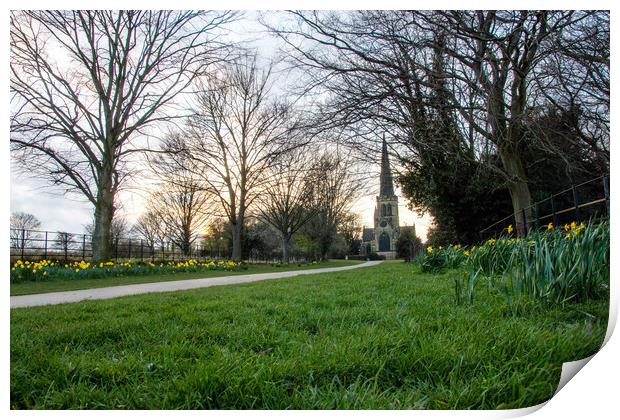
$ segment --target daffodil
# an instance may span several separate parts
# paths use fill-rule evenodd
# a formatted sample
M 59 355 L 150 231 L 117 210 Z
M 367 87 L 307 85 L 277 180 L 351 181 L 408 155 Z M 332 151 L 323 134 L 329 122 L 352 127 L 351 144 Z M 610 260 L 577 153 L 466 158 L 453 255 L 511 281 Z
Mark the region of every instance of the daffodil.
M 553 228 L 553 223 L 549 223 L 547 226 L 547 230 L 552 230 Z
M 433 248 L 434 247 L 431 246 L 427 247 L 427 251 L 428 253 L 432 253 L 433 252 Z
M 512 225 L 513 224 L 509 224 L 509 226 L 507 227 L 507 231 L 510 235 L 512 233 L 514 229 Z

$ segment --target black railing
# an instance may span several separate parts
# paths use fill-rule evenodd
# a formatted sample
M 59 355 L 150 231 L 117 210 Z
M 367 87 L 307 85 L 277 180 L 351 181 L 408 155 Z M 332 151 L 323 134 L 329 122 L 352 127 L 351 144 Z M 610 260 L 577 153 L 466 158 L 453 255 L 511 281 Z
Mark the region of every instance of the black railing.
M 576 185 L 572 186 L 543 200 L 534 203 L 492 224 L 479 232 L 480 239 L 484 240 L 498 235 L 506 231 L 507 226 L 512 225 L 516 232 L 524 236 L 531 230 L 547 226 L 550 222 L 554 226 L 560 226 L 568 223 L 599 219 L 609 217 L 610 194 L 609 183 L 609 175 L 604 175 Z
M 53 259 L 69 261 L 74 260 L 92 260 L 92 236 L 88 234 L 75 234 L 71 233 L 10 228 L 10 256 L 13 263 L 16 259 L 27 260 Z M 230 249 L 224 246 L 212 247 L 201 245 L 191 245 L 189 252 L 184 252 L 181 248 L 171 241 L 152 243 L 140 238 L 114 238 L 111 244 L 111 256 L 113 261 L 125 260 L 156 261 L 179 261 L 191 259 L 202 260 L 227 260 L 231 258 Z M 245 260 L 254 263 L 278 263 L 282 261 L 281 252 L 252 249 L 247 252 Z M 289 257 L 291 263 L 306 262 L 305 254 L 292 251 Z

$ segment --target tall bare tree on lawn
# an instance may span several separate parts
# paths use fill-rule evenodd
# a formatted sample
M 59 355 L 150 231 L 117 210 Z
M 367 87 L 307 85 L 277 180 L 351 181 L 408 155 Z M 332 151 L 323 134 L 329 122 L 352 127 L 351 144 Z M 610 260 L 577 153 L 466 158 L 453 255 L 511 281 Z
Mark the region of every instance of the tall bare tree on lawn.
M 149 163 L 159 182 L 157 189 L 150 193 L 146 207 L 146 213 L 155 216 L 161 225 L 163 235 L 170 241 L 180 248 L 184 255 L 189 256 L 193 245 L 201 233 L 205 232 L 207 219 L 213 212 L 213 201 L 206 192 L 203 186 L 202 176 L 192 169 L 192 163 L 186 154 L 175 155 L 163 153 L 158 153 L 149 159 Z M 164 140 L 163 149 L 168 150 L 178 145 L 180 134 L 176 132 L 171 134 Z
M 11 149 L 21 168 L 71 192 L 80 194 L 94 205 L 93 260 L 108 261 L 111 252 L 110 227 L 114 215 L 116 195 L 130 172 L 128 156 L 138 151 L 150 149 L 148 142 L 142 136 L 151 125 L 168 122 L 181 115 L 174 107 L 174 98 L 192 83 L 197 74 L 206 72 L 211 64 L 225 60 L 230 53 L 229 45 L 221 41 L 221 29 L 236 16 L 231 12 L 183 11 L 22 11 L 11 14 L 10 27 L 12 111 L 11 120 Z
M 282 251 L 282 259 L 284 263 L 289 263 L 289 249 L 291 238 L 315 215 L 318 210 L 313 204 L 313 194 L 317 184 L 311 175 L 313 160 L 308 149 L 300 148 L 279 156 L 277 160 L 269 172 L 270 183 L 265 186 L 259 197 L 259 217 L 278 231 L 281 237 Z
M 230 223 L 232 231 L 232 259 L 238 262 L 242 257 L 242 233 L 246 217 L 264 186 L 270 182 L 266 171 L 273 163 L 278 154 L 296 147 L 293 108 L 290 103 L 274 98 L 271 92 L 273 80 L 272 67 L 260 70 L 256 55 L 252 55 L 233 64 L 224 67 L 219 74 L 207 74 L 197 82 L 194 110 L 175 146 L 169 148 L 173 155 L 187 160 L 189 169 L 202 176 L 202 186 L 215 200 Z

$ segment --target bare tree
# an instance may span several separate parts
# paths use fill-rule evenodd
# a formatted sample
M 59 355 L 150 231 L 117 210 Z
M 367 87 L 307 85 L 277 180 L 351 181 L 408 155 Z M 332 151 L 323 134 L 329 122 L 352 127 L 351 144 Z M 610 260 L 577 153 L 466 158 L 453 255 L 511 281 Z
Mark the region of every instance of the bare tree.
M 316 245 L 320 259 L 325 260 L 340 228 L 346 222 L 351 212 L 351 207 L 359 196 L 363 186 L 362 182 L 354 177 L 353 165 L 351 160 L 345 158 L 337 153 L 327 151 L 320 155 L 312 167 L 310 176 L 313 186 L 310 204 L 311 208 L 316 209 L 313 216 L 304 227 L 303 231 Z
M 35 231 L 41 227 L 41 223 L 33 214 L 22 212 L 13 212 L 10 217 L 10 238 L 11 248 L 22 249 L 28 248 L 32 245 L 32 241 L 37 239 L 41 236 Z
M 164 237 L 180 248 L 184 255 L 190 255 L 192 247 L 205 225 L 208 215 L 205 211 L 205 206 L 207 197 L 201 189 L 195 184 L 186 184 L 184 185 L 170 185 L 164 186 L 150 194 L 147 209 L 147 213 L 155 214 L 160 220 L 165 233 Z
M 147 210 L 138 217 L 136 222 L 132 227 L 131 232 L 137 235 L 146 242 L 147 247 L 153 249 L 157 246 L 164 246 L 164 242 L 166 237 L 165 227 L 163 223 L 160 215 L 157 211 L 151 210 Z
M 223 68 L 220 75 L 205 75 L 197 85 L 194 114 L 188 121 L 177 146 L 184 154 L 174 152 L 174 156 L 185 156 L 191 164 L 190 169 L 202 176 L 202 186 L 216 201 L 231 225 L 233 246 L 232 260 L 242 259 L 242 232 L 248 211 L 254 204 L 264 185 L 268 183 L 265 172 L 279 152 L 293 148 L 291 130 L 292 108 L 290 104 L 272 98 L 270 91 L 273 80 L 271 67 L 260 71 L 256 56 L 251 56 L 244 60 Z
M 342 237 L 347 246 L 346 253 L 356 255 L 360 253 L 360 248 L 362 243 L 361 239 L 362 227 L 359 214 L 349 211 L 343 218 L 338 228 L 338 232 Z
M 159 153 L 148 158 L 151 169 L 159 181 L 158 188 L 150 194 L 147 206 L 147 211 L 158 216 L 165 236 L 173 243 L 180 248 L 185 255 L 189 255 L 192 247 L 198 237 L 205 230 L 207 218 L 212 214 L 212 201 L 203 187 L 202 175 L 196 172 L 192 161 L 185 152 L 177 155 L 169 153 Z M 179 132 L 173 132 L 168 135 L 163 142 L 163 150 L 172 150 L 181 143 Z
M 537 62 L 543 59 L 548 52 L 545 43 L 555 33 L 561 30 L 574 21 L 573 12 L 523 11 L 490 11 L 486 12 L 443 12 L 439 21 L 428 22 L 428 29 L 450 31 L 450 39 L 445 41 L 440 47 L 445 55 L 453 60 L 453 65 L 446 73 L 447 77 L 459 82 L 459 89 L 451 93 L 453 103 L 458 104 L 459 114 L 481 138 L 487 141 L 496 148 L 502 163 L 501 173 L 507 181 L 515 215 L 524 212 L 527 221 L 531 218 L 531 195 L 521 149 L 525 131 L 524 119 L 531 103 L 528 86 Z M 473 112 L 460 104 L 457 95 L 462 92 L 466 95 L 471 106 L 484 112 Z M 525 229 L 520 222 L 524 219 L 517 217 L 517 227 L 521 232 Z
M 204 248 L 208 249 L 211 257 L 216 256 L 217 258 L 228 257 L 231 249 L 229 236 L 227 230 L 227 226 L 228 218 L 211 218 L 208 223 L 206 232 L 203 237 L 203 244 Z
M 591 149 L 604 148 L 608 134 L 604 124 L 596 120 L 608 121 L 606 105 L 608 64 L 605 23 L 605 12 L 553 11 L 360 11 L 356 12 L 291 12 L 292 20 L 271 25 L 271 30 L 287 42 L 290 59 L 295 66 L 307 70 L 304 90 L 318 89 L 331 94 L 316 119 L 319 129 L 329 129 L 335 126 L 346 127 L 352 132 L 351 141 L 356 148 L 375 154 L 376 147 L 367 147 L 378 141 L 377 128 L 387 131 L 403 146 L 404 164 L 418 165 L 421 153 L 441 152 L 467 159 L 477 159 L 503 178 L 510 193 L 514 211 L 519 213 L 530 205 L 531 197 L 521 149 L 527 138 L 526 124 L 533 110 L 560 98 L 578 98 L 582 104 L 593 100 L 602 105 L 590 108 L 590 116 L 579 124 Z M 536 79 L 552 62 L 551 57 L 565 64 L 556 67 L 563 77 L 551 74 L 545 83 L 536 83 Z M 569 65 L 567 58 L 583 61 L 577 78 L 570 77 L 575 65 Z M 583 27 L 600 22 L 603 29 L 595 35 Z M 493 159 L 485 159 L 490 155 L 499 155 L 499 164 Z M 593 123 L 600 128 L 596 135 L 592 134 Z M 571 100 L 563 100 L 564 106 L 571 106 Z
M 74 234 L 66 232 L 58 232 L 54 241 L 57 248 L 63 251 L 66 260 L 68 256 L 68 251 L 73 248 L 74 240 Z
M 312 166 L 312 160 L 307 149 L 300 148 L 280 156 L 269 171 L 267 177 L 270 181 L 261 192 L 259 199 L 259 217 L 278 231 L 281 237 L 282 257 L 283 262 L 288 263 L 290 242 L 294 234 L 300 230 L 309 219 L 313 217 L 318 209 L 312 205 L 312 198 L 315 185 L 314 179 L 309 176 Z
M 550 43 L 551 53 L 546 56 L 540 65 L 534 68 L 534 94 L 539 97 L 537 102 L 546 104 L 550 111 L 572 116 L 571 135 L 562 141 L 583 150 L 584 154 L 593 156 L 606 164 L 598 170 L 603 172 L 608 170 L 610 157 L 609 151 L 610 113 L 610 31 L 609 12 L 593 12 L 566 28 L 554 34 Z M 557 154 L 562 154 L 552 143 L 557 131 L 549 131 L 549 127 L 535 127 L 537 137 L 546 140 L 542 145 Z
M 150 147 L 140 137 L 148 127 L 180 117 L 174 106 L 173 99 L 191 84 L 197 74 L 205 71 L 209 65 L 222 60 L 229 52 L 228 46 L 219 40 L 222 26 L 234 18 L 234 13 L 224 12 L 158 11 L 25 11 L 12 13 L 10 23 L 12 112 L 11 119 L 11 146 L 13 155 L 26 171 L 65 188 L 65 192 L 77 192 L 94 205 L 93 257 L 95 261 L 110 259 L 110 228 L 114 215 L 116 194 L 129 173 L 128 155 Z

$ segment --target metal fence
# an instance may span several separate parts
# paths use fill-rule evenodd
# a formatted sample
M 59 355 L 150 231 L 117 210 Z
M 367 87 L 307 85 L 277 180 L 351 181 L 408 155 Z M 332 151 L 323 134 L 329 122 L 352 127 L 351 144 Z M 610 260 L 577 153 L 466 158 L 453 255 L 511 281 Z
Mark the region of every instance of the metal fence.
M 519 227 L 516 232 L 524 236 L 530 231 L 551 223 L 556 227 L 567 223 L 601 219 L 609 216 L 609 175 L 604 175 L 585 182 L 578 184 L 550 196 L 504 218 L 481 230 L 479 235 L 482 240 L 497 236 L 506 230 L 507 226 L 511 225 Z
M 497 236 L 506 230 L 508 225 L 521 226 L 523 235 L 527 235 L 529 230 L 545 227 L 551 222 L 556 227 L 567 223 L 601 219 L 609 216 L 610 195 L 609 182 L 609 175 L 604 175 L 570 187 L 543 200 L 537 202 L 492 224 L 479 232 L 481 241 Z M 528 222 L 527 213 L 532 213 Z
M 11 263 L 18 259 L 25 260 L 55 259 L 68 261 L 75 260 L 92 260 L 92 236 L 88 234 L 78 234 L 54 231 L 46 231 L 10 228 L 10 251 Z M 226 247 L 208 247 L 201 245 L 192 246 L 189 253 L 184 253 L 181 248 L 171 241 L 166 241 L 156 244 L 151 244 L 141 238 L 113 238 L 112 243 L 111 256 L 114 261 L 130 259 L 144 261 L 179 261 L 191 259 L 202 260 L 226 260 L 231 258 L 231 251 Z M 271 252 L 255 249 L 249 249 L 244 257 L 246 261 L 254 263 L 276 263 L 281 262 L 281 253 L 276 251 Z M 306 256 L 292 252 L 289 258 L 291 263 L 306 262 Z

